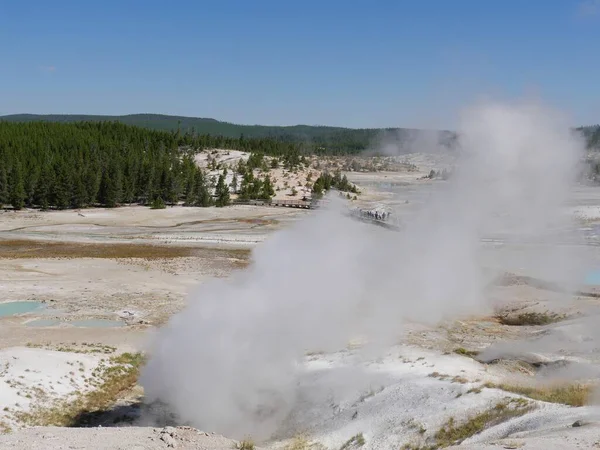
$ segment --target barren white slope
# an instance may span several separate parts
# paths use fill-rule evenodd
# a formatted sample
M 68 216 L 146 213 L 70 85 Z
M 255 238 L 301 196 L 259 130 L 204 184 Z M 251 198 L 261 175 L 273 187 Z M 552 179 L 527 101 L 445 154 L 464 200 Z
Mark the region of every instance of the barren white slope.
M 194 450 L 230 450 L 236 448 L 236 442 L 221 436 L 186 427 L 171 427 L 161 428 L 139 427 L 109 428 L 63 428 L 37 427 L 24 430 L 14 434 L 0 435 L 0 449 L 35 450 L 90 449 L 99 450 L 148 450 L 174 448 Z
M 93 378 L 93 372 L 105 355 L 73 353 L 35 348 L 15 347 L 0 351 L 0 422 L 12 427 L 18 426 L 12 414 L 16 412 L 28 412 L 32 406 L 43 404 L 50 406 L 52 401 L 57 399 L 66 400 L 80 393 L 88 392 L 93 388 L 87 380 Z
M 365 438 L 364 450 L 400 448 L 407 444 L 426 447 L 429 439 L 451 418 L 458 424 L 480 412 L 491 409 L 499 403 L 523 397 L 497 389 L 482 388 L 484 382 L 500 382 L 507 375 L 499 368 L 491 368 L 469 358 L 453 354 L 448 355 L 407 346 L 398 346 L 390 350 L 385 356 L 374 361 L 360 363 L 356 352 L 344 352 L 331 355 L 313 355 L 308 358 L 307 369 L 300 383 L 300 398 L 288 422 L 290 428 L 281 431 L 286 436 L 300 435 L 329 449 L 338 449 L 353 436 L 361 433 Z M 528 400 L 535 409 L 525 415 L 495 426 L 463 443 L 466 448 L 480 448 L 481 443 L 496 441 L 509 436 L 561 427 L 566 428 L 578 420 L 589 421 L 596 416 L 597 410 L 591 407 L 577 408 Z M 294 440 L 286 439 L 271 444 L 271 448 L 284 448 Z

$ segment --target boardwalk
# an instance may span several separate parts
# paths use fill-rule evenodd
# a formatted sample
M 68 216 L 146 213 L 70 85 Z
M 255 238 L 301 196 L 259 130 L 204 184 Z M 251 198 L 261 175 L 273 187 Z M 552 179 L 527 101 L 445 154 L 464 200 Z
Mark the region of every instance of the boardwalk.
M 301 200 L 283 199 L 272 199 L 269 204 L 272 206 L 299 208 L 311 209 L 315 207 L 315 203 L 310 201 Z
M 260 206 L 287 207 L 292 208 L 313 209 L 317 207 L 317 202 L 308 200 L 286 199 L 273 199 L 269 200 L 246 200 L 248 201 L 237 200 L 232 203 L 237 204 Z

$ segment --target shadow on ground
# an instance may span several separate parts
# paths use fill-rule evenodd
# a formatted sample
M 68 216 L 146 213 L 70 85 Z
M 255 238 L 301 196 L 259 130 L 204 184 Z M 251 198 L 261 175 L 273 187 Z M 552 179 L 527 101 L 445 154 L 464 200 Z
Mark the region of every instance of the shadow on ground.
M 69 425 L 71 427 L 99 427 L 148 426 L 161 427 L 187 425 L 180 422 L 174 414 L 170 412 L 165 404 L 160 402 L 155 402 L 148 404 L 141 401 L 125 405 L 116 405 L 107 409 L 90 412 L 83 412 L 76 416 Z

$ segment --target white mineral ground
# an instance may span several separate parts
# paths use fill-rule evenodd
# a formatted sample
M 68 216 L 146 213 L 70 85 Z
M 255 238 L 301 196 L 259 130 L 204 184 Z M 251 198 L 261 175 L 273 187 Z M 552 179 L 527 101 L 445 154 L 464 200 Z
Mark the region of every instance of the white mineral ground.
M 252 249 L 274 232 L 314 212 L 310 211 L 256 206 L 235 206 L 221 209 L 176 207 L 158 211 L 140 207 L 51 212 L 0 212 L 0 291 L 3 302 L 36 300 L 45 303 L 45 309 L 0 319 L 0 424 L 13 430 L 0 436 L 0 448 L 31 449 L 88 448 L 156 449 L 175 445 L 179 448 L 231 449 L 235 441 L 185 427 L 104 426 L 100 428 L 20 428 L 13 411 L 28 411 L 36 400 L 33 389 L 38 387 L 52 399 L 61 399 L 93 389 L 86 381 L 104 355 L 56 351 L 56 346 L 90 344 L 115 346 L 116 352 L 144 350 L 149 334 L 184 306 L 189 290 L 212 278 L 229 276 L 234 270 L 242 270 L 248 256 L 239 250 Z M 402 342 L 374 360 L 365 360 L 357 343 L 337 352 L 308 354 L 299 384 L 297 402 L 274 438 L 259 444 L 266 448 L 284 448 L 305 439 L 336 450 L 356 434 L 363 433 L 366 449 L 400 448 L 406 444 L 421 445 L 451 418 L 457 423 L 518 395 L 483 386 L 484 382 L 508 383 L 531 379 L 535 371 L 546 370 L 549 378 L 568 361 L 582 373 L 576 380 L 596 379 L 600 370 L 594 327 L 582 327 L 596 312 L 600 302 L 595 296 L 568 296 L 545 287 L 517 281 L 489 288 L 490 302 L 516 313 L 546 311 L 569 315 L 569 319 L 548 325 L 517 327 L 503 325 L 488 315 L 430 325 L 411 323 L 406 328 Z M 493 426 L 461 443 L 460 448 L 515 448 L 538 449 L 592 448 L 600 442 L 599 416 L 596 406 L 577 407 L 533 401 L 534 409 L 523 415 Z M 418 179 L 431 170 L 427 158 L 421 158 L 418 173 L 357 173 L 348 175 L 365 191 L 357 205 L 397 208 L 399 216 L 412 213 L 438 182 Z M 600 189 L 579 187 L 565 212 L 579 217 L 591 244 L 597 242 L 595 221 L 600 221 Z M 513 257 L 525 243 L 510 245 L 497 236 L 489 246 L 489 265 L 523 275 L 536 276 L 527 262 Z M 84 328 L 68 323 L 76 319 L 106 319 L 122 321 L 126 326 L 114 328 Z M 460 347 L 470 350 L 485 350 L 478 359 L 499 361 L 491 365 L 453 352 Z M 147 248 L 194 250 L 175 255 L 148 255 L 142 252 Z M 32 328 L 26 324 L 37 319 L 57 320 L 58 325 Z M 376 191 L 376 183 L 396 184 L 394 196 Z M 106 249 L 120 245 L 139 246 L 139 253 L 129 248 L 115 256 Z M 590 261 L 597 261 L 596 245 L 589 246 Z M 326 394 L 330 402 L 314 402 Z

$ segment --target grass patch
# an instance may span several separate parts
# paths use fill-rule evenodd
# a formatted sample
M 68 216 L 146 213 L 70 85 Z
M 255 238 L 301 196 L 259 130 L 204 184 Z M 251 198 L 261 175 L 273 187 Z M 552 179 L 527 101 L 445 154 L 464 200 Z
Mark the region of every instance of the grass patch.
M 25 345 L 29 348 L 42 348 L 48 350 L 70 353 L 87 354 L 111 354 L 116 351 L 116 347 L 102 344 L 88 343 L 84 342 L 80 344 L 75 343 L 69 344 L 60 343 L 55 345 L 47 344 L 42 344 L 29 342 Z
M 538 312 L 528 312 L 515 315 L 500 314 L 495 316 L 498 321 L 503 325 L 516 326 L 537 326 L 551 324 L 566 319 L 566 315 L 562 315 L 554 313 L 546 312 L 542 313 Z
M 255 446 L 254 442 L 250 439 L 245 439 L 239 442 L 238 442 L 235 448 L 239 450 L 254 450 Z
M 487 428 L 497 425 L 512 418 L 522 416 L 534 408 L 526 401 L 519 401 L 520 399 L 515 399 L 497 403 L 493 408 L 479 413 L 462 423 L 458 424 L 451 417 L 444 426 L 434 434 L 435 443 L 430 448 L 434 449 L 447 447 L 459 444 L 466 439 L 479 433 Z
M 428 377 L 433 378 L 435 378 L 441 380 L 449 380 L 454 383 L 456 383 L 465 384 L 469 382 L 466 378 L 456 375 L 458 376 L 451 377 L 450 375 L 437 372 L 433 372 L 428 375 Z
M 436 378 L 442 380 L 446 380 L 444 379 L 450 378 L 450 375 L 437 372 L 438 371 L 436 371 L 429 374 L 428 373 L 428 377 L 432 378 Z
M 285 447 L 285 450 L 307 450 L 311 448 L 310 443 L 305 437 L 301 436 L 297 436 L 293 438 L 292 442 Z
M 4 421 L 0 421 L 0 434 L 8 434 L 12 432 L 12 428 L 5 422 Z
M 499 389 L 528 397 L 532 399 L 552 403 L 563 404 L 578 407 L 583 406 L 588 403 L 592 390 L 592 386 L 580 384 L 558 385 L 553 385 L 538 387 L 531 387 L 515 385 L 486 383 L 484 386 L 488 388 L 494 388 Z
M 465 384 L 469 382 L 466 378 L 459 376 L 454 376 L 451 381 L 454 383 L 456 383 Z
M 73 426 L 79 424 L 79 420 L 96 412 L 105 410 L 112 406 L 119 396 L 135 387 L 141 366 L 146 362 L 142 353 L 125 353 L 110 358 L 106 361 L 101 361 L 97 368 L 93 371 L 92 377 L 95 381 L 93 385 L 95 389 L 84 394 L 79 394 L 74 400 L 60 401 L 49 407 L 36 406 L 27 412 L 14 412 L 15 418 L 28 426 Z
M 285 450 L 326 450 L 322 444 L 318 443 L 311 442 L 308 438 L 303 435 L 299 435 L 294 437 L 290 443 L 285 447 Z
M 115 364 L 125 365 L 129 365 L 135 367 L 141 367 L 145 361 L 145 357 L 142 353 L 138 352 L 139 353 L 123 353 L 112 358 L 110 361 Z
M 462 347 L 460 347 L 452 351 L 456 354 L 472 358 L 476 357 L 479 353 L 479 351 L 468 350 Z
M 51 242 L 27 240 L 0 240 L 0 259 L 56 258 L 96 258 L 107 259 L 138 258 L 152 260 L 185 257 L 201 257 L 209 259 L 220 258 L 237 259 L 245 261 L 249 258 L 250 250 L 244 249 L 191 248 L 187 247 L 138 244 L 87 244 L 67 242 Z
M 365 445 L 365 439 L 362 433 L 359 433 L 353 436 L 340 447 L 340 450 L 345 450 L 350 448 L 361 447 Z

